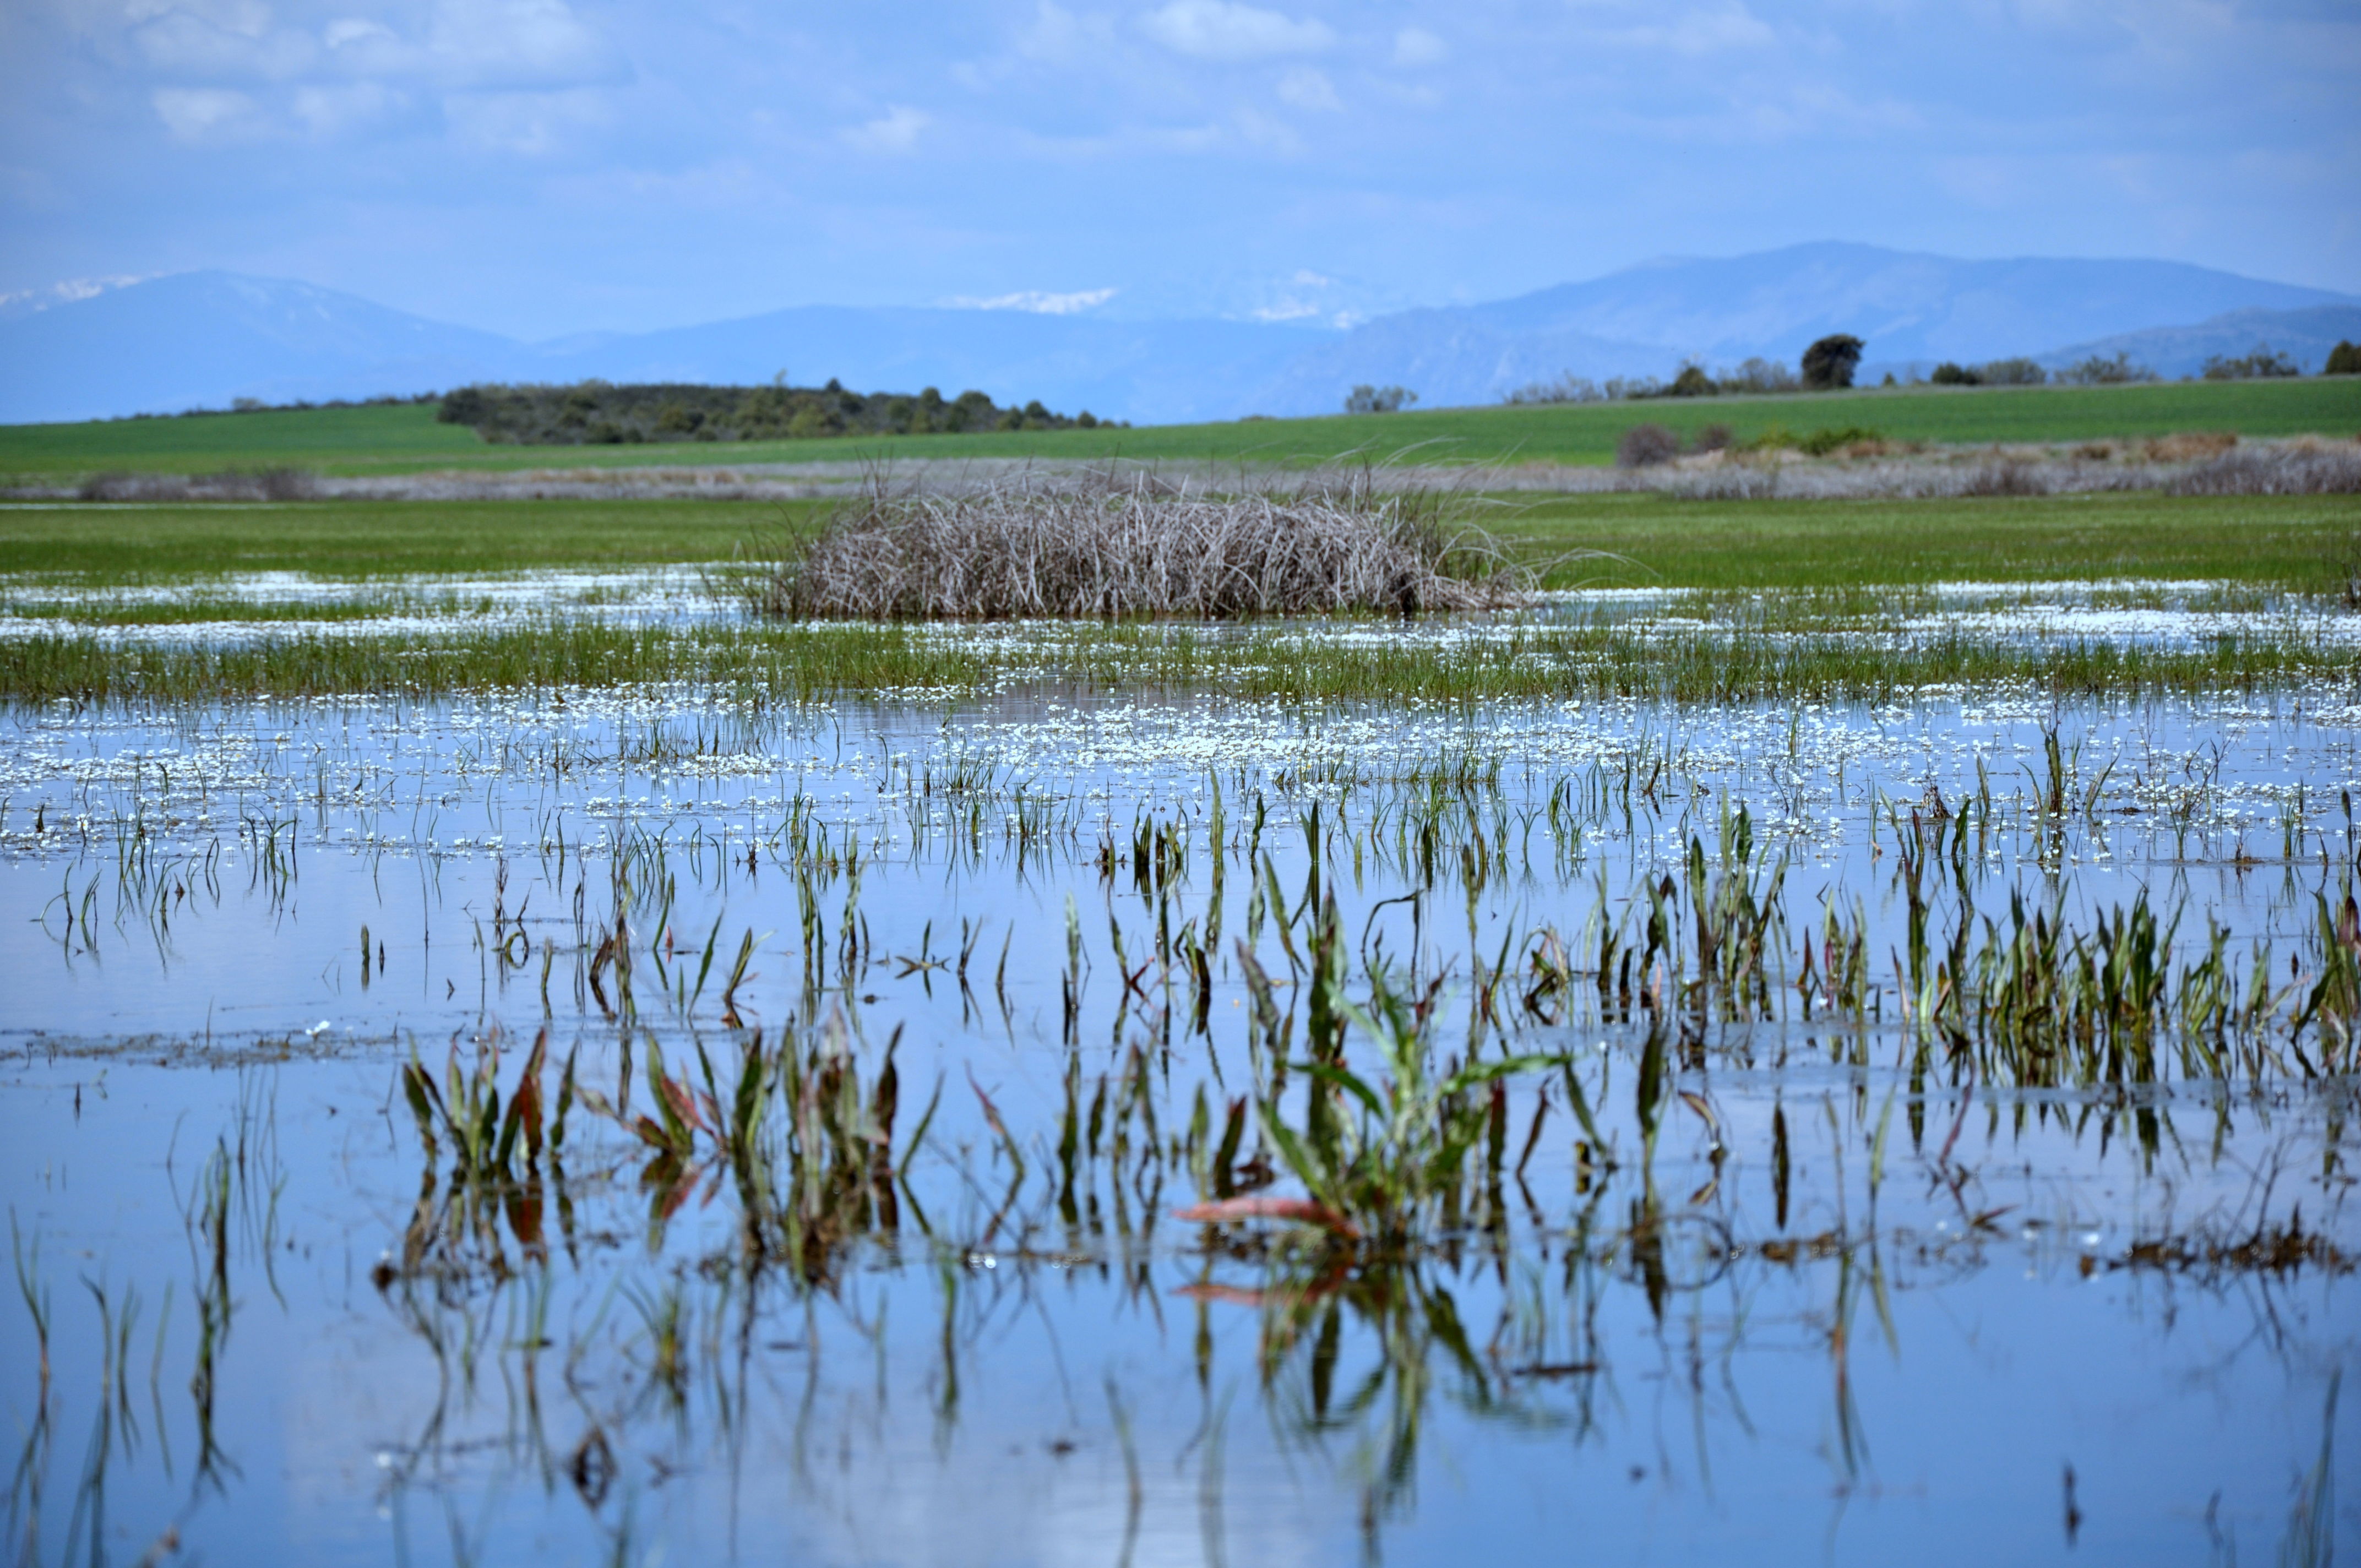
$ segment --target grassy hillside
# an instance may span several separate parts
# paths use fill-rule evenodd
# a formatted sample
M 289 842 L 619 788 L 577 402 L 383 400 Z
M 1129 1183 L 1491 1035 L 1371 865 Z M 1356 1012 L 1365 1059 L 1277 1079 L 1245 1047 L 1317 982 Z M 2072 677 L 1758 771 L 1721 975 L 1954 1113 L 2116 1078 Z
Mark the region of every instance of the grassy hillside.
M 2098 388 L 1911 388 L 1847 393 L 1530 408 L 1490 407 L 1135 429 L 946 435 L 905 438 L 590 447 L 489 446 L 462 427 L 435 423 L 432 406 L 416 405 L 0 427 L 0 477 L 67 479 L 106 470 L 193 472 L 291 466 L 350 476 L 455 469 L 776 464 L 896 456 L 954 458 L 989 456 L 1305 461 L 1352 453 L 1388 454 L 1419 444 L 1440 459 L 1609 463 L 1621 432 L 1641 422 L 1664 422 L 1686 434 L 1709 422 L 1728 423 L 1742 441 L 1777 425 L 1797 433 L 1826 427 L 1864 426 L 1892 438 L 1966 444 L 2070 441 L 2216 429 L 2255 437 L 2311 433 L 2349 437 L 2361 431 L 2361 378 Z
M 1839 587 L 1967 580 L 2219 579 L 2312 591 L 2334 591 L 2361 543 L 2361 497 L 2168 498 L 2135 493 L 2073 497 L 1884 502 L 1695 502 L 1638 493 L 1561 498 L 1494 510 L 1484 521 L 1543 554 L 1601 551 L 1558 572 L 1559 583 L 1710 588 Z M 221 572 L 284 570 L 354 578 L 572 566 L 707 562 L 729 558 L 739 545 L 773 540 L 783 522 L 811 516 L 813 505 L 680 500 L 642 501 L 305 502 L 247 506 L 24 506 L 0 509 L 0 573 L 63 574 L 92 584 L 202 577 Z

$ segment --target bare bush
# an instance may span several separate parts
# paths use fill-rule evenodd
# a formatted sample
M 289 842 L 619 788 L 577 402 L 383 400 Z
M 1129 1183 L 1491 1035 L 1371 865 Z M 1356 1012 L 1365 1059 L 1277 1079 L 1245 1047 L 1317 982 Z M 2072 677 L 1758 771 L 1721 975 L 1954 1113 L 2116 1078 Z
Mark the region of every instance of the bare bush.
M 776 564 L 743 581 L 748 604 L 760 614 L 795 618 L 910 620 L 1186 618 L 1204 620 L 1350 610 L 1411 612 L 1499 608 L 1520 601 L 1538 581 L 1532 570 L 1514 564 L 1490 536 L 1458 515 L 1454 491 L 1401 484 L 1400 477 L 1367 473 L 1316 476 L 1290 490 L 1223 494 L 1139 472 L 1034 474 L 961 495 L 894 487 L 882 474 L 811 534 L 789 541 Z
M 1617 466 L 1628 469 L 1649 467 L 1668 463 L 1680 455 L 1681 442 L 1677 434 L 1661 424 L 1644 422 L 1632 426 L 1624 432 L 1618 444 L 1616 456 Z
M 2164 486 L 2167 494 L 2180 496 L 2361 494 L 2361 449 L 2291 445 L 2268 449 L 2252 447 L 2225 452 L 2182 473 Z
M 2153 461 L 2173 463 L 2212 458 L 2227 452 L 2237 445 L 2239 438 L 2235 433 L 2221 432 L 2184 432 L 2152 439 L 2145 444 L 2146 455 Z
M 1986 464 L 1968 473 L 1958 493 L 1970 497 L 2015 497 L 2055 494 L 2055 485 L 2031 463 L 2023 459 L 2004 457 Z
M 2301 367 L 2292 357 L 2285 353 L 2272 350 L 2267 343 L 2259 343 L 2247 355 L 2238 356 L 2214 356 L 2207 357 L 2202 369 L 2202 378 L 2208 380 L 2232 380 L 2263 378 L 2291 378 L 2302 375 Z
M 2111 357 L 2095 355 L 2057 370 L 2053 378 L 2058 384 L 2064 386 L 2100 386 L 2157 382 L 2160 378 L 2151 367 L 2131 361 L 2126 351 L 2120 351 Z
M 1378 387 L 1367 383 L 1356 385 L 1350 391 L 1345 403 L 1345 411 L 1349 414 L 1387 413 L 1398 411 L 1407 405 L 1418 401 L 1418 394 L 1399 385 Z
M 294 500 L 313 499 L 318 493 L 317 477 L 305 470 L 281 467 L 255 471 L 226 470 L 210 475 L 142 474 L 106 471 L 84 479 L 75 493 L 79 499 L 91 501 L 145 502 Z
M 1512 405 L 1542 405 L 1596 402 L 1605 400 L 1606 394 L 1595 381 L 1567 371 L 1553 380 L 1537 380 L 1506 393 L 1504 401 Z
M 1774 394 L 1800 390 L 1802 383 L 1796 373 L 1783 365 L 1757 356 L 1748 358 L 1736 367 L 1721 369 L 1714 378 L 1722 393 Z
M 1775 465 L 1727 464 L 1679 475 L 1664 488 L 1664 493 L 1675 499 L 1709 501 L 1772 499 L 1781 493 L 1781 473 Z

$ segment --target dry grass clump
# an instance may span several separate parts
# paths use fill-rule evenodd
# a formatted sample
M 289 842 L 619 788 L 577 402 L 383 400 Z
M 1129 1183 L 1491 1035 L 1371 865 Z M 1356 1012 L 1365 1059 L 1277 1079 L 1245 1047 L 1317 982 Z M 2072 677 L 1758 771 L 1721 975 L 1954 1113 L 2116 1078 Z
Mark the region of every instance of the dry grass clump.
M 2248 447 L 2227 451 L 2179 475 L 2165 487 L 2166 494 L 2186 496 L 2361 494 L 2361 451 L 2301 443 L 2272 448 Z
M 2151 462 L 2186 462 L 2214 458 L 2235 447 L 2239 439 L 2235 433 L 2218 432 L 2186 432 L 2173 433 L 2148 441 L 2144 449 Z
M 80 499 L 91 501 L 163 503 L 189 501 L 278 501 L 313 499 L 318 490 L 314 476 L 306 470 L 281 467 L 256 471 L 228 470 L 210 475 L 145 474 L 113 472 L 98 474 L 84 480 L 75 492 Z
M 1461 491 L 1412 484 L 1370 470 L 1315 475 L 1289 488 L 1220 492 L 1137 470 L 1026 474 L 980 488 L 950 492 L 895 486 L 882 474 L 810 534 L 789 538 L 775 563 L 741 581 L 751 608 L 766 616 L 826 619 L 926 620 L 1176 618 L 1205 620 L 1361 610 L 1403 613 L 1500 608 L 1521 600 L 1539 576 L 1461 514 Z

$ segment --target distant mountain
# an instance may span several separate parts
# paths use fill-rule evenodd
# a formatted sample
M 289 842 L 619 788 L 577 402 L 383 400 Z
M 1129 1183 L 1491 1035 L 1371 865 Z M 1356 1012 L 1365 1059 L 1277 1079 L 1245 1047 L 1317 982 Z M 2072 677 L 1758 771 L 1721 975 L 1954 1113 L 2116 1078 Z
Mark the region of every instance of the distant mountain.
M 982 389 L 1001 402 L 1038 399 L 1060 411 L 1149 422 L 1335 411 L 1354 384 L 1405 385 L 1428 407 L 1491 402 L 1522 384 L 1560 375 L 1669 377 L 1689 357 L 1717 368 L 1758 355 L 1792 365 L 1813 338 L 1841 330 L 1867 340 L 1865 370 L 2031 355 L 2055 364 L 2120 347 L 2168 375 L 2193 371 L 2209 353 L 2246 353 L 2258 336 L 2316 367 L 2361 299 L 2161 261 L 1966 260 L 1825 243 L 1719 260 L 1669 259 L 1485 305 L 1391 312 L 1341 332 L 1314 325 L 1367 287 L 1306 273 L 1271 282 L 1269 315 L 1306 308 L 1302 321 L 1141 320 L 1097 296 L 1054 296 L 1058 308 L 793 309 L 719 323 L 639 334 L 593 333 L 535 345 L 445 324 L 305 284 L 206 271 L 135 282 L 0 318 L 0 421 L 64 420 L 226 404 L 237 396 L 280 401 L 444 389 L 472 381 L 684 380 L 761 383 L 784 371 L 799 385 L 836 378 L 860 390 Z
M 1251 411 L 1280 416 L 1336 411 L 1348 389 L 1357 384 L 1400 385 L 1417 392 L 1423 406 L 1452 406 L 1496 401 L 1511 389 L 1569 373 L 1598 380 L 1615 376 L 1671 375 L 1676 358 L 1661 345 L 1617 340 L 1563 326 L 1520 332 L 1487 323 L 1466 311 L 1420 310 L 1385 316 L 1308 347 L 1250 393 Z
M 2228 313 L 2191 325 L 2152 327 L 2083 342 L 2034 356 L 2043 366 L 2054 369 L 2096 356 L 2111 357 L 2120 353 L 2169 378 L 2201 374 L 2207 358 L 2242 356 L 2263 345 L 2290 356 L 2306 374 L 2318 374 L 2334 346 L 2341 341 L 2361 343 L 2361 304 L 2337 304 L 2287 311 L 2248 310 Z
M 2243 309 L 2287 310 L 2323 304 L 2361 304 L 2361 298 L 2158 260 L 1968 260 L 1824 242 L 1725 259 L 1664 261 L 1465 311 L 1474 320 L 1515 333 L 1570 327 L 1614 339 L 1653 344 L 1715 364 L 1757 355 L 1793 363 L 1810 341 L 1842 331 L 1865 339 L 1869 360 L 1983 360 L 2166 323 L 2198 321 Z
M 983 389 L 1003 402 L 1038 399 L 1060 411 L 1155 422 L 1224 418 L 1240 411 L 1238 389 L 1265 381 L 1323 334 L 1305 327 L 1220 322 L 1138 323 L 1005 311 L 808 307 L 723 323 L 642 334 L 586 334 L 537 345 L 434 322 L 308 284 L 205 271 L 139 282 L 0 322 L 0 422 L 58 421 L 225 406 L 240 396 L 273 402 L 410 393 L 481 381 L 687 380 L 759 384 L 784 371 L 801 385 L 835 378 L 862 390 Z
M 1004 402 L 1038 399 L 1060 411 L 1158 423 L 1224 419 L 1239 414 L 1238 389 L 1273 377 L 1294 356 L 1330 334 L 1304 327 L 1213 321 L 1142 323 L 1008 310 L 803 307 L 731 322 L 527 350 L 515 375 L 525 379 L 691 380 L 760 384 L 783 372 L 796 385 L 816 385 L 833 378 L 857 389 L 915 391 L 932 384 L 949 397 L 973 387 Z
M 1723 259 L 1667 259 L 1497 302 L 1383 316 L 1315 349 L 1257 394 L 1265 412 L 1293 413 L 1331 410 L 1354 380 L 1398 382 L 1417 390 L 1427 406 L 1493 401 L 1515 387 L 1564 371 L 1588 377 L 1671 375 L 1688 358 L 1719 368 L 1757 355 L 1793 366 L 1812 340 L 1840 331 L 1866 340 L 1865 372 L 1946 359 L 1976 363 L 2235 311 L 2361 305 L 2361 298 L 2168 262 L 2058 260 L 1970 261 L 1827 242 Z
M 210 271 L 152 279 L 0 322 L 0 422 L 82 419 L 226 404 L 241 395 L 271 401 L 419 392 L 460 384 L 500 372 L 517 346 L 495 334 L 446 325 L 311 285 Z

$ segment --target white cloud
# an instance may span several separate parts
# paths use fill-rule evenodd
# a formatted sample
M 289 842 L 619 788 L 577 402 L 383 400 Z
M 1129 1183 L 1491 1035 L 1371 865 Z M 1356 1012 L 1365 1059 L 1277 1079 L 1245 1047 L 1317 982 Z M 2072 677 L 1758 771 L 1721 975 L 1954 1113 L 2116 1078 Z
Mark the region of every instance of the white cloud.
M 151 68 L 167 77 L 201 81 L 231 78 L 280 80 L 302 73 L 313 64 L 316 51 L 310 38 L 302 34 L 247 27 L 250 17 L 230 16 L 231 26 L 185 11 L 173 11 L 143 22 L 132 31 L 132 41 Z
M 860 149 L 878 154 L 903 155 L 915 151 L 920 135 L 931 122 L 931 117 L 922 111 L 904 105 L 893 105 L 883 116 L 841 133 L 843 140 Z
M 1118 291 L 1111 287 L 1093 291 L 1058 292 L 1031 291 L 990 297 L 953 297 L 941 302 L 945 308 L 987 311 L 1011 311 L 1050 315 L 1072 314 L 1093 309 L 1115 296 Z
M 1433 33 L 1416 27 L 1407 27 L 1398 32 L 1395 38 L 1392 58 L 1397 66 L 1417 68 L 1438 64 L 1449 58 L 1450 49 L 1444 40 Z
M 582 130 L 606 125 L 612 117 L 604 95 L 588 89 L 555 92 L 467 92 L 449 93 L 444 100 L 444 113 L 461 143 L 494 152 L 540 158 L 559 154 L 580 143 Z
M 427 49 L 441 74 L 474 85 L 558 87 L 616 80 L 629 72 L 603 39 L 576 17 L 563 0 L 443 0 L 427 32 Z
M 1667 49 L 1675 52 L 1694 55 L 1736 49 L 1760 49 L 1775 41 L 1773 30 L 1741 4 L 1730 4 L 1707 11 L 1690 11 L 1668 22 L 1623 29 L 1611 35 L 1616 41 L 1642 47 Z
M 164 88 L 154 91 L 150 100 L 158 115 L 173 137 L 190 143 L 214 143 L 247 139 L 264 133 L 268 124 L 259 104 L 244 92 L 222 89 Z
M 331 50 L 346 49 L 361 45 L 399 44 L 398 36 L 386 24 L 365 18 L 346 17 L 332 21 L 323 31 L 323 40 Z
M 1167 5 L 1140 17 L 1139 25 L 1152 40 L 1177 53 L 1200 60 L 1230 62 L 1324 51 L 1335 42 L 1334 31 L 1317 19 L 1296 21 L 1280 13 L 1227 0 L 1170 0 Z
M 1331 81 L 1325 73 L 1316 68 L 1301 67 L 1290 70 L 1279 78 L 1277 89 L 1280 100 L 1296 107 L 1314 111 L 1341 112 L 1343 105 Z
M 291 106 L 293 116 L 315 136 L 329 136 L 385 118 L 407 106 L 406 96 L 377 82 L 300 87 L 293 95 Z
M 191 17 L 224 30 L 258 38 L 269 28 L 270 10 L 265 0 L 132 0 L 121 9 L 121 15 L 135 25 L 177 15 Z
M 1033 22 L 1017 35 L 1016 51 L 1027 58 L 1053 63 L 1065 63 L 1089 55 L 1113 43 L 1113 27 L 1104 16 L 1080 16 L 1049 0 L 1040 0 Z
M 39 288 L 0 293 L 0 320 L 38 313 L 56 305 L 81 302 L 111 291 L 145 280 L 150 275 L 128 274 L 70 280 Z

